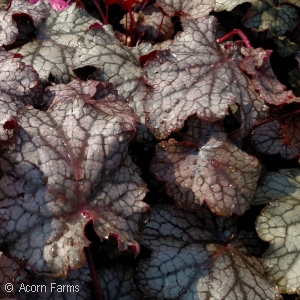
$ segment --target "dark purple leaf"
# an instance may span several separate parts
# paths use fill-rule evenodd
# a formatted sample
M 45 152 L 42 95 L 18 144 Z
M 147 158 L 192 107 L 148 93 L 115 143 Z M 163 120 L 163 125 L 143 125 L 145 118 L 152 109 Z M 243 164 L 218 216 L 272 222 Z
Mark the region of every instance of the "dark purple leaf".
M 218 124 L 212 124 L 203 122 L 199 128 L 200 141 L 198 143 L 190 142 L 178 142 L 173 139 L 161 142 L 156 149 L 156 157 L 152 160 L 151 171 L 156 175 L 159 180 L 166 182 L 166 190 L 180 206 L 188 210 L 193 210 L 198 209 L 205 201 L 211 210 L 219 215 L 225 216 L 229 216 L 234 213 L 240 215 L 250 207 L 256 188 L 256 183 L 260 174 L 260 165 L 257 159 L 240 150 L 231 142 L 227 139 L 226 135 L 222 130 Z
M 24 0 L 13 0 L 10 4 L 6 11 L 0 11 L 0 21 L 1 31 L 0 35 L 1 45 L 9 45 L 16 41 L 18 34 L 18 30 L 16 20 L 15 22 L 14 17 L 22 15 L 27 17 L 34 25 L 37 29 L 41 25 L 42 21 L 48 17 L 48 11 L 46 6 L 43 1 L 38 1 L 35 5 L 31 5 L 28 1 Z
M 103 99 L 99 101 L 94 100 L 82 101 L 78 95 L 56 102 L 47 112 L 38 111 L 26 106 L 18 110 L 18 138 L 14 152 L 2 154 L 1 169 L 3 175 L 0 181 L 0 243 L 5 242 L 9 244 L 11 253 L 26 260 L 38 272 L 56 277 L 65 275 L 69 266 L 73 269 L 81 266 L 84 261 L 83 248 L 89 244 L 84 234 L 84 228 L 91 219 L 97 234 L 106 240 L 111 234 L 117 237 L 120 250 L 127 249 L 129 245 L 139 252 L 139 246 L 135 239 L 139 229 L 139 223 L 148 209 L 147 205 L 141 201 L 144 197 L 147 189 L 139 175 L 139 171 L 129 158 L 127 150 L 130 139 L 134 136 L 137 118 L 128 106 L 119 99 L 114 102 Z
M 214 218 L 207 209 L 202 209 L 192 213 L 187 212 L 168 206 L 155 206 L 153 210 L 152 220 L 147 225 L 140 242 L 152 250 L 152 254 L 150 258 L 141 262 L 137 274 L 141 287 L 145 293 L 146 299 L 179 299 L 183 300 L 198 299 L 227 299 L 231 300 L 250 299 L 274 299 L 277 295 L 280 299 L 279 292 L 264 278 L 264 270 L 260 259 L 253 255 L 252 249 L 259 248 L 259 241 L 246 232 L 237 232 L 236 223 L 231 219 Z
M 288 38 L 285 36 L 279 36 L 274 38 L 274 41 L 277 45 L 277 50 L 278 54 L 282 57 L 287 57 L 294 54 L 298 51 L 300 50 L 300 45 L 292 41 Z
M 295 68 L 288 73 L 288 81 L 289 83 L 292 87 L 294 91 L 296 96 L 300 97 L 300 70 L 299 66 L 296 68 Z M 298 51 L 298 56 L 300 59 L 300 51 Z M 296 57 L 297 59 L 297 56 Z
M 261 152 L 272 155 L 279 153 L 284 159 L 292 159 L 297 158 L 300 152 L 300 118 L 298 114 L 294 116 L 290 117 L 284 121 L 273 121 L 269 123 L 264 124 L 255 129 L 254 133 L 252 136 L 252 141 L 256 149 Z
M 268 29 L 267 33 L 267 37 L 271 37 L 281 35 L 283 35 L 286 31 L 291 30 L 295 27 L 299 19 L 297 15 L 297 9 L 291 5 L 285 5 L 289 2 L 300 7 L 299 0 L 281 0 L 277 1 L 269 0 L 260 0 L 258 1 L 254 1 L 247 14 L 244 20 L 245 26 L 259 32 Z
M 99 280 L 99 285 L 101 289 L 103 300 L 124 300 L 128 299 L 133 300 L 138 300 L 142 299 L 142 292 L 137 288 L 136 284 L 133 279 L 134 271 L 132 267 L 115 266 L 108 268 L 102 268 L 97 271 L 97 273 Z
M 16 285 L 14 283 L 17 278 L 22 278 L 27 275 L 26 274 L 26 273 L 19 263 L 18 263 L 16 259 L 11 258 L 7 257 L 4 253 L 0 251 L 0 297 L 5 299 L 10 296 L 15 292 Z

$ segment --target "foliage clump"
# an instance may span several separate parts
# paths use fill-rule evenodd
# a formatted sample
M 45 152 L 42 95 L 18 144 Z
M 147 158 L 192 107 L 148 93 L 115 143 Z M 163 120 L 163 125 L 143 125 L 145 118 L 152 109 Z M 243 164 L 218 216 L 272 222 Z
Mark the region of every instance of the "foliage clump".
M 1 35 L 0 66 L 0 284 L 0 298 L 27 299 L 233 299 L 283 299 L 286 294 L 300 294 L 299 252 L 300 248 L 299 219 L 299 160 L 300 155 L 299 94 L 300 5 L 298 1 L 252 0 L 250 5 L 243 1 L 209 0 L 130 0 L 77 1 L 49 0 L 12 0 L 0 14 Z M 279 71 L 281 60 L 285 66 L 283 77 Z M 33 290 L 39 285 L 45 290 Z

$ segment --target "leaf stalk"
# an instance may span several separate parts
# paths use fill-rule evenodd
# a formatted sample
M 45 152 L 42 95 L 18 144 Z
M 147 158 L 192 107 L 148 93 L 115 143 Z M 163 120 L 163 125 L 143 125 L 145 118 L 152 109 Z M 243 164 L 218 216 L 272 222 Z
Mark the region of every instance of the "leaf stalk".
M 252 47 L 250 42 L 246 35 L 239 29 L 235 29 L 233 30 L 222 37 L 217 39 L 216 41 L 219 43 L 221 43 L 231 37 L 232 35 L 237 34 L 240 36 L 244 43 L 247 48 L 251 49 Z

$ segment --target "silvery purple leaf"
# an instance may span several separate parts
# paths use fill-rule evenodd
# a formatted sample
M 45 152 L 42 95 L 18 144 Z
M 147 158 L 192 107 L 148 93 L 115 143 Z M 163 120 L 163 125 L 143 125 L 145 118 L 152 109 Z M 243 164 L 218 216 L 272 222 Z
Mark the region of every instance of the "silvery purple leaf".
M 76 77 L 72 70 L 72 55 L 77 45 L 77 41 L 84 33 L 88 29 L 90 25 L 97 21 L 81 8 L 77 8 L 75 3 L 60 13 L 47 4 L 50 14 L 46 21 L 38 30 L 36 34 L 38 40 L 34 40 L 24 45 L 20 48 L 12 50 L 23 55 L 22 61 L 33 66 L 38 73 L 42 82 L 46 85 L 49 81 L 49 76 L 54 77 L 55 83 L 66 83 L 70 81 L 70 79 Z
M 266 269 L 267 278 L 277 286 L 281 292 L 291 294 L 300 293 L 300 274 L 299 270 L 300 258 L 299 254 L 300 248 L 300 236 L 299 232 L 300 222 L 300 199 L 299 195 L 300 179 L 300 173 L 298 169 L 284 169 L 279 172 L 270 173 L 264 179 L 258 191 L 257 198 L 265 198 L 270 204 L 263 209 L 257 220 L 257 232 L 262 240 L 269 242 L 271 244 L 263 257 L 263 262 Z
M 102 293 L 103 299 L 116 300 L 127 300 L 125 299 L 138 300 L 143 299 L 143 293 L 138 289 L 133 277 L 135 272 L 132 267 L 128 266 L 113 266 L 108 268 L 100 268 L 97 272 L 98 279 L 100 288 Z
M 41 91 L 39 87 L 39 77 L 37 73 L 31 65 L 26 65 L 22 60 L 22 56 L 18 54 L 12 54 L 0 48 L 0 91 L 7 94 L 14 99 L 13 101 L 34 106 L 39 106 L 39 102 L 41 97 Z
M 65 276 L 69 265 L 74 270 L 84 263 L 83 248 L 89 244 L 84 234 L 84 228 L 91 219 L 97 234 L 106 240 L 110 234 L 116 236 L 120 250 L 132 247 L 136 255 L 139 250 L 139 246 L 135 239 L 139 231 L 139 223 L 144 221 L 144 215 L 148 210 L 148 206 L 141 201 L 144 197 L 147 189 L 145 184 L 140 177 L 138 168 L 132 163 L 128 155 L 128 145 L 135 133 L 137 118 L 130 108 L 120 99 L 113 102 L 104 98 L 100 100 L 83 100 L 78 95 L 58 101 L 45 112 L 36 110 L 30 107 L 23 107 L 18 110 L 18 125 L 16 147 L 13 152 L 3 154 L 1 158 L 0 203 L 0 243 L 7 242 L 10 246 L 11 253 L 23 259 L 37 271 L 55 277 Z
M 262 125 L 256 128 L 251 136 L 252 142 L 256 149 L 261 152 L 271 155 L 279 154 L 285 159 L 293 159 L 297 158 L 300 152 L 300 120 L 299 115 L 295 115 L 283 120 L 276 120 Z
M 156 149 L 156 155 L 152 161 L 150 170 L 155 174 L 158 179 L 166 183 L 166 192 L 182 207 L 187 210 L 193 210 L 198 209 L 205 201 L 211 210 L 222 216 L 229 216 L 234 213 L 239 215 L 243 214 L 245 210 L 249 209 L 255 193 L 256 184 L 260 174 L 260 165 L 258 160 L 254 157 L 247 154 L 239 149 L 231 142 L 227 139 L 226 135 L 218 123 L 214 124 L 203 122 L 199 127 L 194 128 L 195 137 L 200 136 L 198 142 L 178 142 L 173 139 L 161 142 Z
M 17 22 L 14 20 L 14 16 L 22 15 L 27 17 L 33 23 L 36 28 L 39 28 L 43 20 L 47 18 L 49 14 L 46 6 L 43 1 L 38 1 L 35 5 L 31 5 L 28 1 L 24 0 L 13 0 L 5 11 L 0 11 L 0 22 L 1 30 L 0 35 L 1 45 L 9 45 L 16 41 L 18 34 Z
M 157 0 L 156 3 L 165 13 L 171 16 L 176 15 L 180 15 L 182 19 L 183 18 L 188 19 L 194 19 L 202 17 L 208 16 L 209 14 L 213 9 L 215 2 L 215 0 Z
M 270 104 L 277 105 L 283 104 L 294 97 L 292 91 L 286 91 L 286 87 L 279 82 L 272 69 L 270 61 L 271 50 L 265 50 L 261 48 L 251 49 L 246 48 L 242 47 L 240 52 L 245 56 L 243 60 L 240 64 L 240 68 L 244 70 L 245 72 L 251 76 L 251 82 L 255 88 L 255 90 L 259 93 L 261 98 Z
M 147 63 L 144 72 L 145 79 L 150 88 L 145 99 L 146 123 L 158 140 L 165 138 L 172 132 L 180 130 L 188 117 L 195 114 L 202 120 L 210 122 L 216 121 L 224 117 L 229 105 L 236 103 L 241 106 L 241 111 L 252 120 L 256 120 L 258 113 L 262 108 L 263 102 L 256 92 L 249 79 L 238 66 L 243 59 L 239 49 L 241 44 L 235 43 L 227 50 L 222 49 L 216 42 L 216 36 L 217 21 L 213 16 L 194 20 L 182 21 L 184 31 L 177 35 L 168 50 L 158 51 L 155 57 Z M 247 120 L 242 130 L 244 135 L 249 132 L 254 122 Z M 255 115 L 251 113 L 255 110 Z M 253 104 L 255 102 L 260 104 Z
M 147 88 L 143 80 L 142 74 L 142 70 L 139 63 L 140 56 L 150 51 L 151 44 L 143 44 L 137 47 L 131 48 L 125 46 L 118 41 L 111 32 L 107 30 L 107 26 L 104 26 L 103 29 L 95 28 L 90 29 L 80 40 L 74 56 L 74 67 L 75 69 L 87 66 L 92 66 L 97 68 L 97 72 L 91 77 L 101 81 L 108 81 L 114 84 L 123 100 L 129 104 L 140 119 L 142 124 L 138 129 L 138 138 L 147 140 L 151 139 L 151 136 L 144 124 L 145 124 L 145 117 L 143 100 L 147 93 Z
M 232 219 L 214 218 L 207 209 L 201 209 L 193 213 L 180 210 L 168 205 L 164 206 L 154 206 L 151 221 L 147 224 L 140 243 L 152 249 L 151 257 L 141 261 L 138 270 L 137 277 L 146 299 L 178 299 L 182 300 L 201 299 L 227 299 L 232 300 L 249 299 L 274 300 L 276 296 L 280 298 L 280 294 L 277 289 L 268 282 L 264 276 L 264 269 L 260 259 L 254 256 L 260 251 L 254 250 L 261 247 L 259 239 L 250 233 L 237 231 L 236 220 Z

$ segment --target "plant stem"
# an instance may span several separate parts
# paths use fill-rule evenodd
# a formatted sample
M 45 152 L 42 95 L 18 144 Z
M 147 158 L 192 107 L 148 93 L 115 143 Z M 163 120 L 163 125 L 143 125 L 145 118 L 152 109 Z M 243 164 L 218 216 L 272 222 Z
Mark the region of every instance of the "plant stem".
M 252 130 L 256 129 L 258 127 L 263 125 L 274 121 L 279 120 L 282 118 L 288 117 L 299 113 L 300 115 L 300 108 L 299 110 L 279 116 L 273 117 L 265 120 L 259 123 L 254 125 Z M 228 136 L 229 138 L 235 135 L 240 129 L 237 129 L 232 132 L 228 134 Z
M 173 27 L 169 29 L 169 30 L 165 36 L 164 41 L 168 40 L 170 33 L 171 35 L 172 30 L 175 26 L 176 24 L 179 20 L 179 18 L 177 18 L 173 24 Z
M 140 32 L 142 33 L 138 32 L 138 39 L 136 45 L 137 47 L 141 42 L 141 40 L 145 33 L 146 32 Z
M 148 0 L 146 1 L 145 1 L 143 5 L 139 11 L 142 11 L 148 3 L 150 1 Z M 138 7 L 138 5 L 135 5 L 133 12 L 135 13 Z
M 238 34 L 242 39 L 247 48 L 251 49 L 252 47 L 250 42 L 246 35 L 239 29 L 235 29 L 233 30 L 227 34 L 222 37 L 217 39 L 216 41 L 219 43 L 220 43 L 226 40 L 230 37 L 235 34 Z
M 94 289 L 95 297 L 96 300 L 101 300 L 102 298 L 100 288 L 98 282 L 96 273 L 95 269 L 94 264 L 90 250 L 90 247 L 85 247 L 84 250 L 85 250 L 85 254 L 87 259 L 90 271 L 90 274 L 91 276 Z
M 106 25 L 108 24 L 107 20 L 108 21 L 106 17 L 105 17 L 100 5 L 97 0 L 93 0 L 93 2 L 97 8 L 100 14 L 103 21 L 103 24 Z
M 283 118 L 294 115 L 300 113 L 300 108 L 299 110 L 279 116 L 278 116 L 265 120 L 258 124 L 254 125 L 254 129 L 260 126 L 280 119 Z
M 160 25 L 158 30 L 157 39 L 158 40 L 161 33 L 161 30 L 164 18 L 164 15 L 163 15 L 161 20 Z
M 130 42 L 129 46 L 131 47 L 133 46 L 134 32 L 134 22 L 133 13 L 131 9 L 129 13 L 130 15 Z
M 108 17 L 109 5 L 106 4 L 106 16 L 105 14 L 106 25 L 108 22 Z
M 125 15 L 125 25 L 126 23 L 125 30 L 125 45 L 128 46 L 127 44 L 128 32 L 128 28 L 127 27 L 128 23 L 127 25 L 128 20 L 127 13 Z

